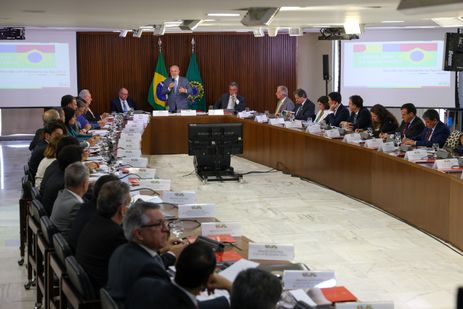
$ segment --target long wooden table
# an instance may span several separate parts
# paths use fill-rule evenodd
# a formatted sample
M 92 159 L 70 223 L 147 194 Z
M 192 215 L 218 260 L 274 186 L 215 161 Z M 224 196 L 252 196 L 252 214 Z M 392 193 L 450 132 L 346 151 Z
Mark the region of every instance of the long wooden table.
M 188 153 L 187 134 L 189 123 L 216 123 L 239 122 L 243 123 L 244 145 L 243 157 L 250 160 L 315 182 L 378 207 L 402 219 L 416 227 L 422 229 L 463 250 L 463 224 L 459 224 L 463 216 L 463 181 L 453 175 L 447 174 L 377 151 L 303 132 L 240 119 L 233 116 L 171 116 L 169 117 L 153 117 L 143 136 L 142 145 L 142 153 L 147 155 L 162 154 L 177 154 Z

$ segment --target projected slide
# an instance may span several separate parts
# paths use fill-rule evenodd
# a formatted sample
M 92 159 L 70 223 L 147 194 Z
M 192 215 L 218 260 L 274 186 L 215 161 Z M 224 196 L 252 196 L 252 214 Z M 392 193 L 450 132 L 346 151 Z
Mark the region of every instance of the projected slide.
M 71 87 L 69 55 L 69 46 L 65 43 L 0 43 L 0 89 L 32 89 L 55 88 L 67 88 Z
M 344 44 L 343 82 L 345 87 L 364 88 L 448 88 L 451 86 L 450 73 L 442 70 L 442 66 L 444 45 L 444 41 L 401 41 L 399 42 L 350 42 Z

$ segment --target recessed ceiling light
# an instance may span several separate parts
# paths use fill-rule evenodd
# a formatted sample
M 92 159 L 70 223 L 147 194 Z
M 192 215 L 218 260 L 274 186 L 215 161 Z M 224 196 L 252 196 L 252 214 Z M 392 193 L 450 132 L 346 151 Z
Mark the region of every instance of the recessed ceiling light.
M 289 36 L 303 36 L 303 32 L 302 28 L 298 27 L 291 27 L 288 32 Z
M 381 21 L 381 23 L 404 23 L 404 21 L 394 20 L 384 20 L 386 21 Z
M 379 7 L 365 6 L 366 7 L 358 6 L 344 5 L 340 5 L 338 6 L 310 6 L 304 7 L 288 6 L 284 6 L 280 8 L 280 11 L 341 11 L 339 10 L 346 11 L 353 11 L 366 10 L 375 9 Z
M 442 27 L 461 27 L 463 26 L 463 22 L 460 18 L 454 17 L 446 17 L 444 18 L 432 18 L 432 21 L 436 23 L 438 25 Z
M 253 31 L 254 37 L 264 37 L 265 34 L 263 29 L 260 27 L 257 29 L 256 29 Z
M 239 17 L 240 15 L 240 13 L 208 13 L 207 16 L 218 17 Z
M 352 20 L 350 21 L 346 21 L 344 24 L 344 29 L 347 35 L 348 34 L 361 34 L 363 29 L 362 28 L 358 21 L 354 21 Z

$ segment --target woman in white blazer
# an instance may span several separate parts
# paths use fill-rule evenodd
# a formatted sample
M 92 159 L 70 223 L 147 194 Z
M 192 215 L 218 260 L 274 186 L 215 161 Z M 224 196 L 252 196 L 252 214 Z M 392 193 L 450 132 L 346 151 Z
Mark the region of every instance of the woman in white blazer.
M 319 123 L 326 118 L 326 116 L 333 112 L 329 109 L 328 98 L 327 96 L 321 96 L 317 101 L 317 102 L 319 109 L 318 113 L 317 113 L 315 118 L 314 123 L 318 124 Z

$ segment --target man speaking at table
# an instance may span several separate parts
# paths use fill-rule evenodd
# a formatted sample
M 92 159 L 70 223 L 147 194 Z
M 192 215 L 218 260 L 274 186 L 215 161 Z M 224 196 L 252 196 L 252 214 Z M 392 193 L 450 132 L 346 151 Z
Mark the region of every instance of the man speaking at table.
M 188 109 L 188 96 L 192 94 L 192 89 L 188 81 L 185 77 L 179 76 L 180 70 L 177 65 L 172 65 L 170 68 L 170 77 L 166 79 L 163 83 L 162 94 L 169 96 L 167 101 L 169 109 L 169 112 L 175 112 L 184 109 Z

